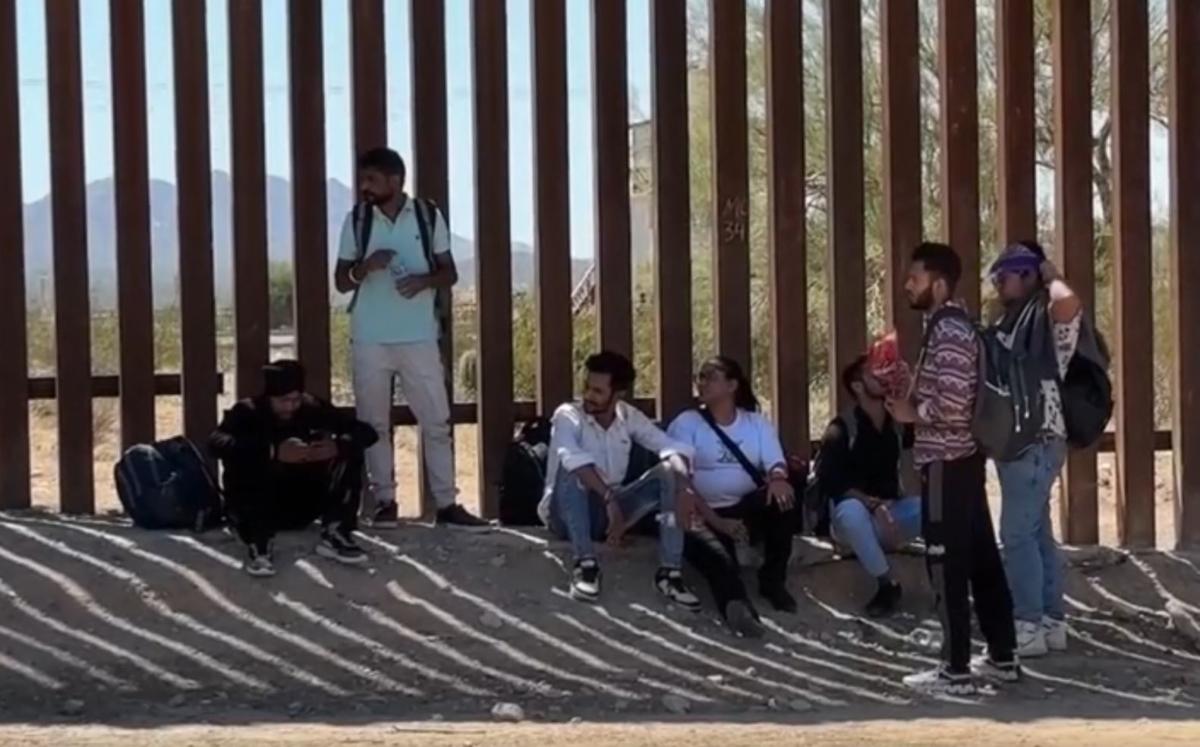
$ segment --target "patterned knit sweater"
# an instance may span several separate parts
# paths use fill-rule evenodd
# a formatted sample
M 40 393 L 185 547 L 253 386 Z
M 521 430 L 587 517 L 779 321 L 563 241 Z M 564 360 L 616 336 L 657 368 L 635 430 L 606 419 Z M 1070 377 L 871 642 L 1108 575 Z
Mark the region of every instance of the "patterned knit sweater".
M 930 332 L 917 374 L 915 393 L 918 422 L 915 427 L 914 460 L 917 465 L 963 458 L 975 453 L 977 445 L 971 431 L 978 381 L 978 359 L 979 351 L 976 332 L 967 318 L 952 315 L 942 317 Z

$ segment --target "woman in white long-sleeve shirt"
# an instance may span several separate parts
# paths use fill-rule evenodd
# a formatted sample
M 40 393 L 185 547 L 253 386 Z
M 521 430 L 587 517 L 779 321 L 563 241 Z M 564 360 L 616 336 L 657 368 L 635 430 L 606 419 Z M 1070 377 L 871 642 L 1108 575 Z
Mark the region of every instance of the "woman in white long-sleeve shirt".
M 694 448 L 692 484 L 700 499 L 694 505 L 704 521 L 687 534 L 684 557 L 709 581 L 718 607 L 732 628 L 741 635 L 759 636 L 763 632 L 740 577 L 734 542 L 746 534 L 763 540 L 765 560 L 759 572 L 759 591 L 778 611 L 795 612 L 797 603 L 786 588 L 786 578 L 798 516 L 786 461 L 776 430 L 761 413 L 749 381 L 736 361 L 716 356 L 703 364 L 696 381 L 701 408 L 683 412 L 667 429 L 672 439 Z

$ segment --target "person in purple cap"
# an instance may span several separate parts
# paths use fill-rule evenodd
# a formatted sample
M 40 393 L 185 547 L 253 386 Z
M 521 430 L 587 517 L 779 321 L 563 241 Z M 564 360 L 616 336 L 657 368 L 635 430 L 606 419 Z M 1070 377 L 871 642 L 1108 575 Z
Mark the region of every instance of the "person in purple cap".
M 1028 241 L 1008 245 L 990 268 L 990 276 L 1003 311 L 988 331 L 1023 364 L 1008 371 L 1023 381 L 1008 381 L 1012 392 L 1022 392 L 1020 427 L 1028 440 L 1014 456 L 1003 455 L 995 461 L 1002 494 L 1000 532 L 1007 575 L 1013 599 L 1018 656 L 1028 658 L 1066 649 L 1067 641 L 1063 604 L 1062 561 L 1053 533 L 1049 507 L 1050 491 L 1065 461 L 1067 430 L 1059 383 L 1078 347 L 1082 318 L 1082 304 L 1037 243 Z

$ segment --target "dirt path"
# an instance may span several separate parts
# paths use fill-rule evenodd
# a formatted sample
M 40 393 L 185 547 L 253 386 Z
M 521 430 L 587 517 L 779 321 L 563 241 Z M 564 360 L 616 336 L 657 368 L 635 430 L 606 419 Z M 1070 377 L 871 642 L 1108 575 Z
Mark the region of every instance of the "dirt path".
M 973 719 L 951 720 L 920 719 L 912 721 L 883 721 L 866 724 L 798 726 L 710 724 L 566 725 L 522 725 L 415 723 L 341 727 L 321 725 L 259 725 L 243 727 L 182 726 L 147 730 L 100 727 L 0 727 L 0 745 L 92 747 L 102 745 L 145 747 L 164 745 L 268 745 L 311 746 L 374 744 L 429 747 L 524 747 L 541 744 L 611 745 L 615 747 L 690 747 L 719 744 L 725 747 L 758 747 L 762 745 L 819 745 L 831 747 L 940 747 L 1020 745 L 1031 747 L 1070 745 L 1074 747 L 1189 746 L 1200 744 L 1200 723 L 1139 720 L 1134 722 L 1054 720 L 1015 725 Z
M 1200 718 L 1200 647 L 1180 633 L 1167 607 L 1200 611 L 1200 557 L 1180 555 L 1121 556 L 1092 567 L 1076 563 L 1069 577 L 1071 651 L 1027 664 L 1025 682 L 951 702 L 914 695 L 899 679 L 936 662 L 938 637 L 919 557 L 897 556 L 896 570 L 906 589 L 902 614 L 881 623 L 858 616 L 872 589 L 855 562 L 828 562 L 810 545 L 789 580 L 802 605 L 797 615 L 766 614 L 771 631 L 764 641 L 737 640 L 716 620 L 710 603 L 700 615 L 666 606 L 651 588 L 656 549 L 648 539 L 606 556 L 603 605 L 580 605 L 563 594 L 565 548 L 531 531 L 473 536 L 416 525 L 363 535 L 372 557 L 367 568 L 342 568 L 313 556 L 313 533 L 280 537 L 277 577 L 255 582 L 240 572 L 240 547 L 224 534 L 148 533 L 115 523 L 27 514 L 0 514 L 0 744 L 301 744 L 358 743 L 431 745 L 540 744 L 802 744 L 819 736 L 831 744 L 1058 744 L 1091 745 L 1200 744 L 1200 731 L 1186 721 Z M 487 723 L 496 703 L 519 704 L 529 721 L 517 728 Z

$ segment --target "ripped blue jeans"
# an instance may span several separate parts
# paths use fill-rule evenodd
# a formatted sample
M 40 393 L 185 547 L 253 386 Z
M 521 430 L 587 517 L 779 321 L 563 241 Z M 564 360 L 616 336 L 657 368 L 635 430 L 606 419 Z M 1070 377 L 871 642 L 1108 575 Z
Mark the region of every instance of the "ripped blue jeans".
M 628 527 L 654 511 L 659 514 L 659 551 L 661 567 L 676 569 L 682 568 L 684 533 L 678 523 L 676 515 L 676 474 L 671 466 L 661 463 L 630 484 L 616 488 L 615 498 Z M 593 543 L 605 539 L 608 529 L 608 517 L 601 498 L 591 494 L 578 478 L 564 470 L 559 470 L 550 505 L 549 529 L 559 537 L 570 541 L 576 561 L 595 558 Z

